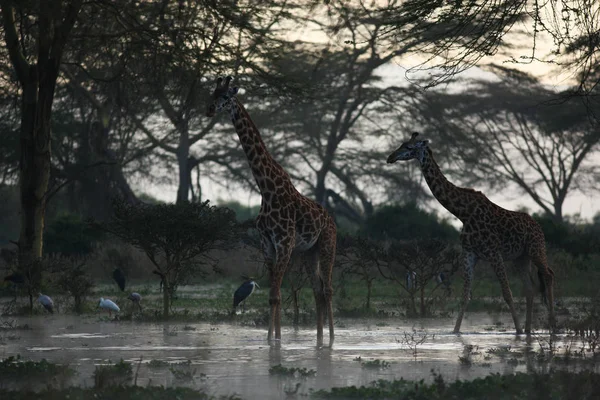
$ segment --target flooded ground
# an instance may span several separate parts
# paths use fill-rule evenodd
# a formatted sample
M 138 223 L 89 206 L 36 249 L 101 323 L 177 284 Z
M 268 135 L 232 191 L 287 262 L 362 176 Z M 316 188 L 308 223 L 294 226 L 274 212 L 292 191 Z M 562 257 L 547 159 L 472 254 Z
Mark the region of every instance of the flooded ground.
M 508 373 L 527 370 L 527 362 L 517 356 L 512 363 L 504 357 L 491 356 L 499 351 L 509 356 L 527 351 L 537 351 L 549 337 L 544 333 L 529 341 L 513 334 L 509 315 L 491 316 L 473 313 L 463 323 L 463 335 L 451 334 L 454 320 L 449 318 L 418 320 L 359 320 L 343 319 L 337 320 L 336 340 L 332 348 L 316 348 L 314 329 L 284 327 L 280 345 L 269 346 L 266 341 L 266 330 L 228 323 L 171 324 L 155 324 L 125 321 L 105 321 L 94 315 L 81 317 L 62 315 L 14 318 L 14 323 L 29 326 L 30 330 L 11 330 L 11 338 L 4 338 L 0 347 L 1 358 L 19 354 L 25 359 L 40 360 L 45 357 L 50 362 L 71 364 L 79 372 L 73 384 L 93 386 L 92 375 L 96 365 L 123 360 L 136 364 L 142 359 L 137 380 L 138 385 L 188 386 L 203 389 L 215 394 L 238 394 L 245 398 L 279 399 L 299 383 L 298 394 L 308 393 L 312 389 L 326 389 L 336 386 L 365 385 L 374 380 L 404 378 L 409 380 L 432 379 L 431 369 L 440 373 L 447 379 L 473 379 L 493 372 Z M 305 378 L 270 375 L 269 368 L 279 364 L 316 371 L 316 375 Z M 193 380 L 178 379 L 166 366 L 155 368 L 148 364 L 153 360 L 175 363 L 190 361 L 187 371 L 193 374 Z M 467 345 L 472 345 L 477 362 L 469 367 L 459 360 Z M 379 359 L 391 364 L 386 368 L 378 368 L 364 363 Z M 417 350 L 416 358 L 411 347 Z

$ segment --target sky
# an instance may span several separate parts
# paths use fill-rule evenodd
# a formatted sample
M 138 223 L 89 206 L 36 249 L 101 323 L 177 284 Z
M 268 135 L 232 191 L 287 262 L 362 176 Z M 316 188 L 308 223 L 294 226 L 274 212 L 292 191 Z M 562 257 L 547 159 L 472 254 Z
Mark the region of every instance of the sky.
M 215 202 L 234 200 L 248 206 L 260 204 L 260 194 L 239 189 L 229 190 L 205 178 L 201 178 L 203 197 Z M 572 83 L 572 76 L 555 68 L 550 64 L 535 61 L 530 63 L 515 64 L 511 63 L 506 66 L 515 67 L 540 78 L 543 83 L 557 90 L 562 89 Z M 526 208 L 532 212 L 539 211 L 539 207 L 531 200 L 515 188 L 498 193 L 486 192 L 485 188 L 475 188 L 474 189 L 482 190 L 491 200 L 502 207 L 509 209 L 519 209 Z M 600 211 L 600 201 L 594 205 L 593 197 L 572 191 L 565 203 L 564 208 L 564 215 L 578 214 L 582 218 L 589 220 Z M 406 70 L 421 61 L 415 57 L 398 60 L 377 70 L 383 78 L 383 85 L 407 85 Z M 133 187 L 139 192 L 145 192 L 163 201 L 171 202 L 175 201 L 177 188 L 175 184 L 170 185 L 166 184 L 161 185 L 142 183 Z M 528 26 L 522 25 L 525 33 L 514 37 L 513 41 L 519 44 L 511 55 L 520 60 L 520 56 L 531 57 L 532 38 L 528 33 Z M 321 33 L 309 27 L 302 30 L 294 30 L 295 35 L 305 40 L 312 40 L 322 43 L 328 39 Z M 458 75 L 463 78 L 486 78 L 493 79 L 493 74 L 476 67 L 474 67 Z M 538 56 L 548 53 L 551 48 L 551 42 L 542 40 L 536 42 Z M 433 200 L 427 205 L 434 208 L 440 217 L 448 217 L 452 220 L 453 216 Z M 505 63 L 509 58 L 505 55 L 496 55 L 482 60 L 483 63 Z M 382 159 L 382 168 L 393 168 L 393 165 L 389 166 Z M 343 41 L 333 44 L 343 47 Z

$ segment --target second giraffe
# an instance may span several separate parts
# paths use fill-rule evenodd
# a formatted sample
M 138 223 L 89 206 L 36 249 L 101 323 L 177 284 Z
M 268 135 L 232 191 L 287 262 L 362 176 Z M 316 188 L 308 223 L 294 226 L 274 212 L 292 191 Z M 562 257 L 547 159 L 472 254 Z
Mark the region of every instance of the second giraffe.
M 528 335 L 531 331 L 533 303 L 532 272 L 531 262 L 537 269 L 543 301 L 547 304 L 549 311 L 549 319 L 551 330 L 555 325 L 553 290 L 554 274 L 548 265 L 543 231 L 537 222 L 526 213 L 507 210 L 495 204 L 479 191 L 455 186 L 446 179 L 435 161 L 427 140 L 417 140 L 418 133 L 414 132 L 410 139 L 389 155 L 387 162 L 405 161 L 415 159 L 419 161 L 423 175 L 435 198 L 464 224 L 460 237 L 463 250 L 464 286 L 462 302 L 455 326 L 454 332 L 459 333 L 462 320 L 470 298 L 474 267 L 478 260 L 484 260 L 490 262 L 501 285 L 503 296 L 511 312 L 517 334 L 523 333 L 516 313 L 504 261 L 515 261 L 522 277 L 526 295 L 526 314 L 525 331 Z

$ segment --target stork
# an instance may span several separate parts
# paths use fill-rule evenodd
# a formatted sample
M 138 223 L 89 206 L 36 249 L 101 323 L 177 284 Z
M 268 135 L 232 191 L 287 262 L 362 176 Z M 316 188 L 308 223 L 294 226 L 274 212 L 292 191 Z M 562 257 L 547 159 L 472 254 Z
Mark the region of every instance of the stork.
M 417 275 L 416 271 L 411 271 L 407 270 L 406 273 L 406 287 L 408 291 L 412 291 L 412 290 L 416 289 L 417 281 Z
M 39 297 L 38 298 L 39 303 L 49 312 L 53 315 L 53 311 L 54 305 L 53 300 L 48 296 L 41 293 L 38 293 Z
M 111 316 L 111 311 L 120 312 L 120 308 L 112 301 L 109 299 L 100 298 L 100 303 L 99 301 L 98 307 L 105 309 L 108 311 L 109 317 Z
M 254 292 L 255 288 L 260 288 L 258 284 L 251 278 L 245 277 L 247 280 L 234 292 L 233 303 L 233 307 L 232 314 L 235 314 L 236 309 L 239 304 L 243 301 L 243 312 L 245 312 L 245 304 L 246 304 L 245 300 Z
M 15 272 L 11 274 L 4 277 L 3 281 L 6 283 L 10 283 L 13 288 L 14 292 L 14 300 L 16 304 L 18 288 L 23 285 L 24 285 L 25 281 L 25 276 L 19 272 Z
M 125 291 L 126 280 L 125 276 L 123 272 L 120 268 L 115 268 L 113 271 L 112 276 L 115 281 L 118 285 L 121 291 Z
M 449 276 L 446 272 L 442 271 L 437 274 L 436 279 L 437 283 L 443 285 L 445 290 L 448 295 L 450 295 L 452 290 L 451 285 L 450 277 Z
M 128 299 L 130 300 L 139 307 L 140 312 L 142 312 L 142 308 L 140 302 L 142 298 L 142 297 L 139 293 L 135 292 L 134 292 L 130 294 L 129 293 Z

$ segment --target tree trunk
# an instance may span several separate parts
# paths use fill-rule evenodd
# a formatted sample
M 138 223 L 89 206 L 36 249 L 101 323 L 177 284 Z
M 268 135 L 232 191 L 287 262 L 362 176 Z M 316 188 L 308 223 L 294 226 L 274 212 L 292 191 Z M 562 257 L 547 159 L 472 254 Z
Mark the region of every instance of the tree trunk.
M 188 126 L 187 121 L 182 117 L 176 127 L 180 135 L 176 154 L 178 163 L 179 173 L 179 179 L 176 204 L 180 204 L 189 200 L 188 196 L 191 184 L 191 172 L 189 166 L 190 158 L 189 160 L 190 144 Z
M 315 189 L 315 201 L 323 206 L 327 208 L 326 189 L 325 185 L 326 171 L 320 170 L 317 174 L 317 179 Z
M 372 282 L 371 280 L 367 280 L 367 294 L 366 305 L 366 309 L 370 309 L 370 305 L 372 286 Z
M 292 288 L 293 296 L 293 305 L 294 309 L 293 324 L 296 328 L 299 324 L 299 290 L 294 290 L 296 289 Z
M 37 14 L 36 27 L 34 36 L 28 36 L 21 30 L 17 33 L 16 11 L 12 1 L 0 0 L 5 41 L 10 60 L 22 89 L 19 178 L 21 211 L 21 230 L 19 238 L 19 261 L 22 266 L 42 257 L 42 251 L 46 196 L 50 172 L 51 150 L 50 124 L 56 81 L 64 47 L 78 16 L 83 0 L 73 0 L 65 3 L 48 1 L 36 2 L 37 6 L 33 8 Z M 36 44 L 35 62 L 30 64 L 22 49 L 29 47 L 23 42 Z
M 425 286 L 422 282 L 420 289 L 420 313 L 421 317 L 425 317 L 426 312 L 425 301 Z
M 22 102 L 22 114 L 20 136 L 20 153 L 19 176 L 21 211 L 21 228 L 19 240 L 19 261 L 22 266 L 42 257 L 44 221 L 46 205 L 46 196 L 50 174 L 51 147 L 50 142 L 50 124 L 52 103 L 56 79 L 56 75 L 47 71 L 40 73 L 39 88 L 38 83 L 37 68 L 30 68 L 30 82 L 23 87 Z
M 166 319 L 169 317 L 170 301 L 170 285 L 166 278 L 163 281 L 163 318 Z

